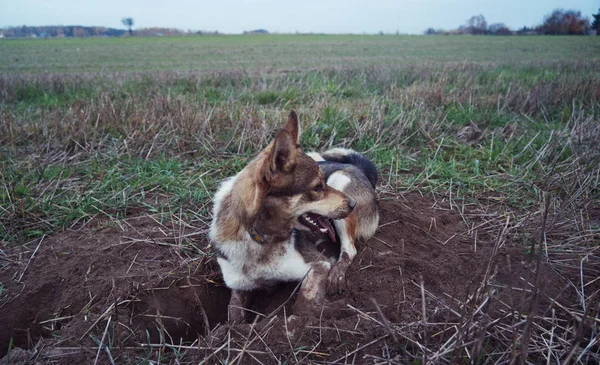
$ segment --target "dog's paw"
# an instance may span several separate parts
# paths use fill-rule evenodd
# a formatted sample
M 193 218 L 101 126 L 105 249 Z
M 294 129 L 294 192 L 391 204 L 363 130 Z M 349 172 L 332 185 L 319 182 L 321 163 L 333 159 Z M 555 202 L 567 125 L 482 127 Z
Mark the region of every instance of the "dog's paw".
M 286 320 L 286 330 L 288 338 L 293 341 L 299 341 L 303 336 L 306 330 L 306 326 L 310 325 L 310 317 L 303 315 L 289 315 Z
M 245 322 L 245 310 L 241 308 L 232 306 L 228 306 L 228 323 L 231 324 L 240 324 Z
M 339 294 L 343 293 L 346 289 L 347 285 L 346 284 L 346 278 L 345 271 L 341 266 L 335 265 L 331 270 L 328 276 L 327 289 L 327 294 L 332 295 Z

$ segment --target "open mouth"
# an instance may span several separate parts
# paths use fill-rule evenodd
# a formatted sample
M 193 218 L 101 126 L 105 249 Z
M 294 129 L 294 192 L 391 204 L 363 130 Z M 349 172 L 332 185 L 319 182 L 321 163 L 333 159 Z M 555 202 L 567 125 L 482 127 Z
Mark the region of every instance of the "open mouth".
M 323 235 L 327 234 L 331 241 L 336 242 L 335 231 L 330 221 L 325 217 L 317 214 L 311 213 L 305 213 L 299 217 L 299 221 L 304 225 L 310 229 L 315 232 Z

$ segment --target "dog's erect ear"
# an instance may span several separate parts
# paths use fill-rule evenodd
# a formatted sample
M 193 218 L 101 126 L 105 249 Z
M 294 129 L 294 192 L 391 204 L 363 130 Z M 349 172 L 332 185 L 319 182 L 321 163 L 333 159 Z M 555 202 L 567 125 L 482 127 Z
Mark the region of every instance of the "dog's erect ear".
M 295 111 L 291 110 L 288 117 L 288 121 L 284 127 L 283 128 L 289 131 L 292 136 L 292 137 L 295 142 L 295 144 L 300 144 L 301 129 L 298 121 L 298 117 Z
M 295 166 L 296 162 L 296 158 L 298 151 L 292 135 L 286 128 L 279 131 L 273 143 L 273 147 L 270 159 L 270 169 L 272 173 L 283 172 L 290 172 Z

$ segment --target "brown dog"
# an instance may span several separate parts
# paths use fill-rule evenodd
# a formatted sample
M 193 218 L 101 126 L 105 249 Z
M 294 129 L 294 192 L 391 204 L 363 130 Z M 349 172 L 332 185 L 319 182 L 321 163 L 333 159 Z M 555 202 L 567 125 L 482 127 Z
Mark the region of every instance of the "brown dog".
M 331 157 L 334 161 L 317 163 L 314 159 L 303 153 L 299 145 L 300 133 L 297 115 L 292 111 L 285 126 L 278 132 L 274 140 L 238 174 L 224 181 L 215 196 L 210 237 L 217 251 L 218 259 L 226 285 L 233 290 L 229 308 L 229 320 L 235 322 L 242 322 L 251 290 L 267 287 L 278 282 L 302 281 L 298 298 L 294 307 L 294 314 L 309 314 L 314 308 L 322 303 L 328 286 L 336 292 L 344 280 L 345 271 L 356 253 L 353 242 L 358 238 L 370 238 L 377 227 L 378 219 L 374 188 L 375 182 L 371 181 L 359 166 L 341 161 L 351 153 L 369 163 L 376 180 L 376 172 L 372 163 L 353 151 L 335 150 L 323 155 L 324 159 Z M 332 260 L 318 252 L 316 241 L 323 240 L 337 241 L 341 241 L 341 260 Z

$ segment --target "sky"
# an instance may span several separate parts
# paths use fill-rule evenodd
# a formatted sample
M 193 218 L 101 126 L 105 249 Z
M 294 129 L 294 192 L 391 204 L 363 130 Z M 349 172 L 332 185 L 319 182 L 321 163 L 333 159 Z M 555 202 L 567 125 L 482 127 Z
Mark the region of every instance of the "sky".
M 252 1 L 232 0 L 172 0 L 168 1 L 148 0 L 0 0 L 0 27 L 27 25 L 77 25 L 122 28 L 121 19 L 128 16 L 134 18 L 134 28 L 155 27 L 178 28 L 184 30 L 217 30 L 224 33 L 240 33 L 246 30 L 265 29 L 271 32 L 290 33 L 375 33 L 382 31 L 386 33 L 421 34 L 428 27 L 439 29 L 453 29 L 464 23 L 473 15 L 483 14 L 489 24 L 502 22 L 513 29 L 540 24 L 545 16 L 556 8 L 580 10 L 584 16 L 590 17 L 600 9 L 600 1 L 596 0 L 365 0 L 256 0 Z

